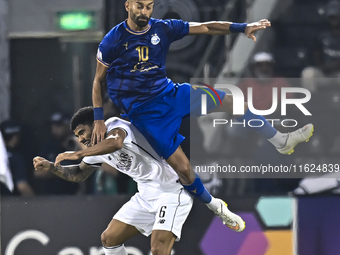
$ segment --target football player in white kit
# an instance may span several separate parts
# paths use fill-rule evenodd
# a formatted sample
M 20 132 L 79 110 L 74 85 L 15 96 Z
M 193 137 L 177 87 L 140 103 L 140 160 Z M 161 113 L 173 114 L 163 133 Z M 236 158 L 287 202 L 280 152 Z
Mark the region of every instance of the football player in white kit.
M 102 234 L 101 238 L 105 255 L 128 255 L 123 243 L 128 239 L 140 233 L 146 236 L 151 235 L 151 250 L 153 255 L 170 255 L 174 242 L 180 240 L 182 227 L 192 207 L 193 197 L 183 188 L 175 171 L 162 159 L 158 155 L 147 141 L 131 123 L 116 117 L 108 119 L 105 123 L 107 130 L 107 136 L 105 140 L 91 147 L 91 137 L 94 125 L 93 112 L 93 107 L 84 107 L 75 113 L 71 121 L 71 129 L 78 138 L 80 142 L 89 147 L 81 151 L 60 153 L 53 164 L 40 156 L 33 159 L 35 170 L 40 171 L 49 171 L 66 180 L 74 182 L 80 182 L 86 180 L 102 163 L 106 163 L 115 168 L 119 171 L 128 175 L 136 181 L 138 186 L 138 192 L 116 213 L 106 229 Z M 220 204 L 217 208 L 208 207 L 218 215 L 227 226 L 239 233 L 245 228 L 245 224 L 241 217 L 229 211 L 225 203 L 217 198 Z M 59 163 L 64 160 L 75 160 L 83 158 L 79 165 L 64 166 Z

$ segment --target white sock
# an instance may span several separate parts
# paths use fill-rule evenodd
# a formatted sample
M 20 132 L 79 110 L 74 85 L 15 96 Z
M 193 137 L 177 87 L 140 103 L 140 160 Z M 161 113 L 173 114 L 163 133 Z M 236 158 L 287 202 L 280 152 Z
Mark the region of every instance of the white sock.
M 216 212 L 219 207 L 220 209 L 221 204 L 219 199 L 217 199 L 212 196 L 211 195 L 212 199 L 211 202 L 207 204 L 206 204 L 209 209 L 215 212 Z
M 278 131 L 272 138 L 268 139 L 269 142 L 273 144 L 276 148 L 283 148 L 286 144 L 288 134 L 286 133 L 281 133 Z
M 126 250 L 124 244 L 122 244 L 117 246 L 111 247 L 103 247 L 103 249 L 105 253 L 105 255 L 128 255 Z

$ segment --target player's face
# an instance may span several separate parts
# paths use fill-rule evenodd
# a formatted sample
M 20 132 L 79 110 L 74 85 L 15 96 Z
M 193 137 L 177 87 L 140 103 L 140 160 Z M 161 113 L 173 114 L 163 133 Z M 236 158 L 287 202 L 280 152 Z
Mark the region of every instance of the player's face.
M 152 0 L 129 0 L 127 3 L 126 7 L 127 11 L 128 9 L 129 17 L 137 26 L 142 28 L 147 26 L 152 14 L 153 10 L 154 1 Z
M 93 127 L 92 126 L 80 124 L 81 125 L 78 125 L 74 131 L 75 136 L 78 138 L 79 142 L 83 144 L 88 147 L 90 147 L 91 143 L 91 139 Z

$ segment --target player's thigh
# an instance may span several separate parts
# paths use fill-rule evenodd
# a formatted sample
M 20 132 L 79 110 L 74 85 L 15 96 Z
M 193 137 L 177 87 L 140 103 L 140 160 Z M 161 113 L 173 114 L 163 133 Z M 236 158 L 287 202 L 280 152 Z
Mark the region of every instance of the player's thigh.
M 155 219 L 155 210 L 152 205 L 154 202 L 146 200 L 137 192 L 128 202 L 123 205 L 119 211 L 115 214 L 113 218 L 119 221 L 129 225 L 133 226 L 142 234 L 146 236 L 151 235 Z
M 108 226 L 104 231 L 101 236 L 101 239 L 104 246 L 109 247 L 119 245 L 123 243 L 127 240 L 140 233 L 134 226 L 125 223 L 115 219 L 112 219 Z
M 189 194 L 189 193 L 182 188 L 177 192 L 169 193 L 165 193 L 162 198 L 161 197 L 157 203 L 157 211 L 155 217 L 153 228 L 153 231 L 158 230 L 168 231 L 173 233 L 176 237 L 176 241 L 180 241 L 182 228 L 189 214 L 192 207 L 193 202 L 193 198 Z
M 154 230 L 152 231 L 151 242 L 151 251 L 153 255 L 161 255 L 159 254 L 166 255 L 170 255 L 174 243 L 176 239 L 176 237 L 172 232 L 163 230 Z

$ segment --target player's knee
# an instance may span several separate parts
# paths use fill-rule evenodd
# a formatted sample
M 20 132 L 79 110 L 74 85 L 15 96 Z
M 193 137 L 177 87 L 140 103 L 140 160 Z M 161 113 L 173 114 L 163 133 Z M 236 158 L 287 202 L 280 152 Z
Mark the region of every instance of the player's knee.
M 226 95 L 224 98 L 222 104 L 223 102 L 223 107 L 224 111 L 229 113 L 232 114 L 233 114 L 233 96 L 231 95 Z M 248 108 L 248 105 L 245 101 L 244 103 L 244 112 L 246 112 Z
M 170 255 L 170 251 L 171 251 L 170 247 L 166 247 L 168 246 L 164 243 L 162 242 L 155 242 L 155 243 L 151 245 L 151 251 L 152 255 Z
M 248 109 L 248 105 L 245 101 L 244 106 L 244 107 L 245 113 L 246 113 Z
M 181 180 L 181 182 L 185 181 L 185 183 L 192 183 L 192 182 L 195 178 L 195 177 L 193 173 L 191 174 L 192 171 L 190 163 L 186 163 L 188 164 L 183 164 L 178 167 L 177 171 L 176 171 L 179 176 Z
M 175 171 L 179 177 L 182 184 L 186 184 L 187 185 L 192 183 L 194 179 L 195 176 L 191 167 L 189 160 L 181 150 L 177 150 L 167 161 L 170 165 Z
M 232 113 L 233 107 L 233 96 L 231 95 L 225 95 L 225 98 L 224 96 L 222 104 L 225 109 L 226 112 Z
M 120 243 L 119 243 L 117 239 L 114 234 L 114 233 L 111 232 L 111 233 L 105 230 L 101 235 L 101 241 L 103 246 L 107 247 L 111 247 L 116 246 L 122 244 Z

